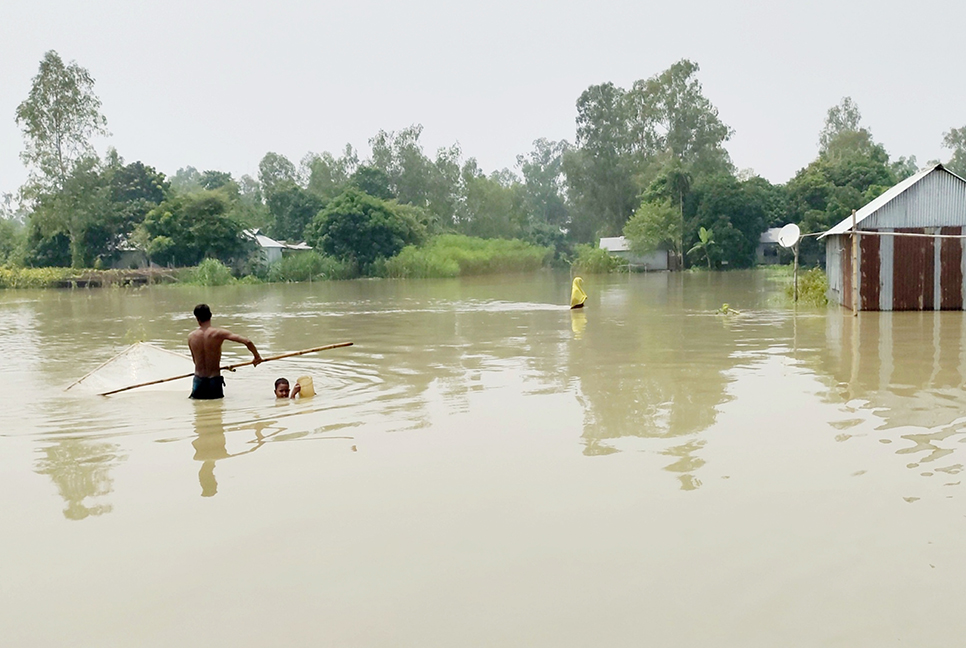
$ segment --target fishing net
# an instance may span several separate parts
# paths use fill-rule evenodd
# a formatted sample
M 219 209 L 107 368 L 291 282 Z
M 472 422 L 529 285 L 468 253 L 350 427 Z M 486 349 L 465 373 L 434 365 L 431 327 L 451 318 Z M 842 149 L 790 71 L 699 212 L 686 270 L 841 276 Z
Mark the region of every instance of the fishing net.
M 100 394 L 125 387 L 191 373 L 193 372 L 193 363 L 190 357 L 158 347 L 149 343 L 139 342 L 128 347 L 92 371 L 68 386 L 66 390 L 74 390 Z M 157 388 L 185 389 L 185 383 L 178 380 L 151 386 Z

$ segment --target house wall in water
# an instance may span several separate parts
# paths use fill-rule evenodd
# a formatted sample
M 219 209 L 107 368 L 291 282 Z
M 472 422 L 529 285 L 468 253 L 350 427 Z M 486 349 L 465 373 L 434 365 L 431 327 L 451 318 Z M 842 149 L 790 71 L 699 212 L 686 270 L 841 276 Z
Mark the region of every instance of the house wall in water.
M 964 245 L 966 239 L 898 236 L 880 236 L 873 233 L 859 231 L 858 265 L 859 309 L 888 311 L 911 310 L 963 310 L 966 291 L 966 275 Z M 851 309 L 852 287 L 851 240 L 850 235 L 835 235 L 826 238 L 827 266 L 830 300 Z M 951 227 L 901 228 L 874 230 L 880 232 L 956 235 L 964 234 L 964 226 Z
M 961 236 L 966 229 L 966 181 L 937 163 L 900 182 L 825 233 L 829 299 L 846 307 L 852 307 L 852 240 L 850 231 L 854 225 L 858 230 L 859 242 L 857 258 L 858 308 L 862 310 L 964 310 L 964 282 L 964 238 L 937 238 L 936 235 Z M 921 236 L 904 236 L 900 234 L 917 234 Z

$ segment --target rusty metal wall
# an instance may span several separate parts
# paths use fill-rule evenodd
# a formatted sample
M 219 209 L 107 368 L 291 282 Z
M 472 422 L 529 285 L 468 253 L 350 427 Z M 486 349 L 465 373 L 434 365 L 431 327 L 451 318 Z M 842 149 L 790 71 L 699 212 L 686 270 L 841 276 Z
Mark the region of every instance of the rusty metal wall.
M 880 236 L 859 236 L 860 257 L 859 269 L 860 273 L 859 283 L 860 289 L 860 309 L 865 310 L 878 310 L 880 306 Z
M 963 296 L 962 292 L 963 280 L 962 271 L 963 241 L 956 239 L 940 239 L 940 274 L 941 310 L 963 310 Z M 941 234 L 958 235 L 963 233 L 963 227 L 943 227 Z
M 894 243 L 893 282 L 893 310 L 932 310 L 934 302 L 934 283 L 935 265 L 934 250 L 935 238 L 896 237 Z M 923 228 L 896 228 L 896 232 L 924 233 Z

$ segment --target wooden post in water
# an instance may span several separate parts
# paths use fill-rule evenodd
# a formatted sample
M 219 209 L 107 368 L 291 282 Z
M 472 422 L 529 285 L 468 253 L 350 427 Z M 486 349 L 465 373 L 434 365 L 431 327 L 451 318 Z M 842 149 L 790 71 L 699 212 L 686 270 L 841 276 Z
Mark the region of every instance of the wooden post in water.
M 856 227 L 856 210 L 852 209 L 852 249 L 851 254 L 852 264 L 852 306 L 853 316 L 858 316 L 858 306 L 859 292 L 858 279 L 859 275 L 858 268 L 858 246 L 859 248 L 858 233 Z
M 793 293 L 793 301 L 797 303 L 799 294 L 798 291 L 798 281 L 799 259 L 799 243 L 797 240 L 794 246 L 794 261 L 793 280 L 794 284 Z

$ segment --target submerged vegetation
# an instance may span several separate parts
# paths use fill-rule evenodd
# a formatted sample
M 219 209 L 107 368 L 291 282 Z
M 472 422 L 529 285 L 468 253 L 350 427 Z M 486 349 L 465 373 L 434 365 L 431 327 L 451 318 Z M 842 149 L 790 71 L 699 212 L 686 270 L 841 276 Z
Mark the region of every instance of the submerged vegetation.
M 798 303 L 803 305 L 816 306 L 823 306 L 828 304 L 827 294 L 829 285 L 826 273 L 821 268 L 815 267 L 799 273 L 798 288 Z M 791 300 L 794 296 L 794 284 L 790 282 L 785 289 L 786 294 Z

